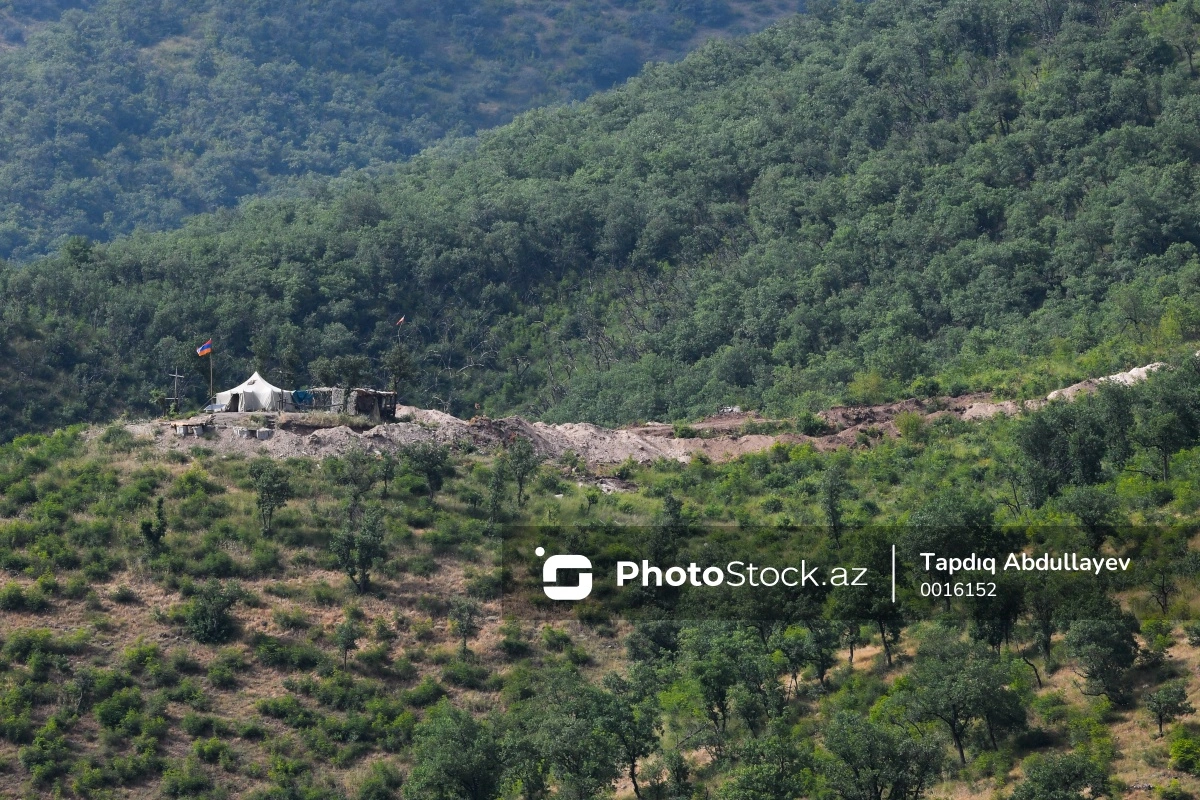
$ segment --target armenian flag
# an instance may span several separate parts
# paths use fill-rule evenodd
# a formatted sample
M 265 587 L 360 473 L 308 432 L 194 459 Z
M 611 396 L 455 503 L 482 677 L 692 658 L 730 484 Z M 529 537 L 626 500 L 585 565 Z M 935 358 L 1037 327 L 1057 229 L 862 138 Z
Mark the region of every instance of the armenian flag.
M 197 356 L 203 357 L 211 354 L 212 350 L 212 341 L 210 338 L 209 340 L 196 349 Z

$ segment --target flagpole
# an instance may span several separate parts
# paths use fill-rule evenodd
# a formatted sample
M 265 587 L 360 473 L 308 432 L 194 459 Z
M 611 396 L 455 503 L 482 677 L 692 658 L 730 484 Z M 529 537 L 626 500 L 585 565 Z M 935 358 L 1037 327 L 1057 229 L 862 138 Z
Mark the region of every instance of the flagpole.
M 209 398 L 205 405 L 214 401 L 213 388 L 213 352 L 210 348 L 209 356 L 210 360 L 210 393 Z

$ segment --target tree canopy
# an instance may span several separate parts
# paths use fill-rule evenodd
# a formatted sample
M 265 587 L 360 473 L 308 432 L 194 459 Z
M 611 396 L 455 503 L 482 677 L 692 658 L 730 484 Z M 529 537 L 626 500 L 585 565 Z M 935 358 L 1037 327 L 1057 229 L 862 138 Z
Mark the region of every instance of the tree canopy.
M 242 197 L 268 191 L 319 191 L 323 179 L 356 168 L 375 169 L 410 156 L 444 136 L 459 136 L 502 123 L 528 108 L 583 99 L 636 73 L 645 61 L 673 61 L 708 37 L 757 31 L 794 7 L 733 1 L 624 3 L 538 0 L 532 3 L 456 0 L 430 5 L 409 0 L 249 3 L 220 0 L 75 0 L 29 3 L 0 4 L 0 259 L 25 260 L 59 247 L 71 235 L 103 240 L 138 229 L 175 228 L 187 215 L 233 205 Z M 354 201 L 355 214 L 372 219 L 383 213 L 376 199 L 363 194 Z

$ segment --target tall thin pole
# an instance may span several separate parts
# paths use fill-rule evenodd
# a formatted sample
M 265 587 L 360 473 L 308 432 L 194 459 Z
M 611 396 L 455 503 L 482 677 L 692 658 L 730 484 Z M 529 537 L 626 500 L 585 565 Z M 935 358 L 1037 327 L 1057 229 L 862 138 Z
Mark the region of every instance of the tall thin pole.
M 168 375 L 174 379 L 173 397 L 166 398 L 171 401 L 173 408 L 178 411 L 180 398 L 178 394 L 178 380 L 186 376 L 179 374 L 177 368 L 176 370 Z
M 213 362 L 214 356 L 213 351 L 211 348 L 209 353 L 210 373 L 210 387 L 209 402 L 211 402 L 215 399 L 213 393 Z

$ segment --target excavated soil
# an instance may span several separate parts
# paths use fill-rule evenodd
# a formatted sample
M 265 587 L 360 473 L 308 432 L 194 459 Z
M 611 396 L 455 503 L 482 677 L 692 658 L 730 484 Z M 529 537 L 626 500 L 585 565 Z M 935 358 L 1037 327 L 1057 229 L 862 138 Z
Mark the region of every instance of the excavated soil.
M 547 424 L 514 417 L 495 419 L 480 416 L 467 421 L 442 412 L 406 406 L 397 407 L 397 421 L 372 425 L 364 419 L 361 430 L 345 426 L 328 427 L 330 416 L 221 413 L 205 415 L 181 422 L 153 421 L 126 425 L 135 434 L 155 437 L 160 448 L 186 450 L 197 445 L 228 453 L 266 454 L 276 458 L 337 456 L 356 448 L 393 453 L 412 443 L 431 442 L 463 449 L 492 450 L 521 436 L 530 440 L 541 455 L 555 460 L 571 450 L 591 467 L 609 466 L 629 460 L 647 462 L 662 458 L 687 461 L 700 452 L 716 462 L 767 449 L 775 444 L 809 442 L 822 451 L 857 445 L 862 432 L 873 438 L 898 435 L 894 419 L 903 412 L 916 412 L 929 421 L 948 414 L 964 420 L 982 420 L 1040 407 L 1050 400 L 1067 400 L 1095 391 L 1103 381 L 1134 384 L 1165 365 L 1153 364 L 1098 379 L 1090 379 L 1051 393 L 1045 401 L 996 401 L 987 393 L 927 399 L 912 399 L 883 405 L 835 407 L 820 414 L 831 432 L 817 436 L 752 432 L 783 424 L 735 409 L 689 425 L 688 438 L 679 438 L 673 425 L 655 422 L 619 429 L 609 429 L 586 423 Z M 179 425 L 204 426 L 203 437 L 176 435 Z M 255 438 L 254 429 L 267 427 L 269 439 Z

